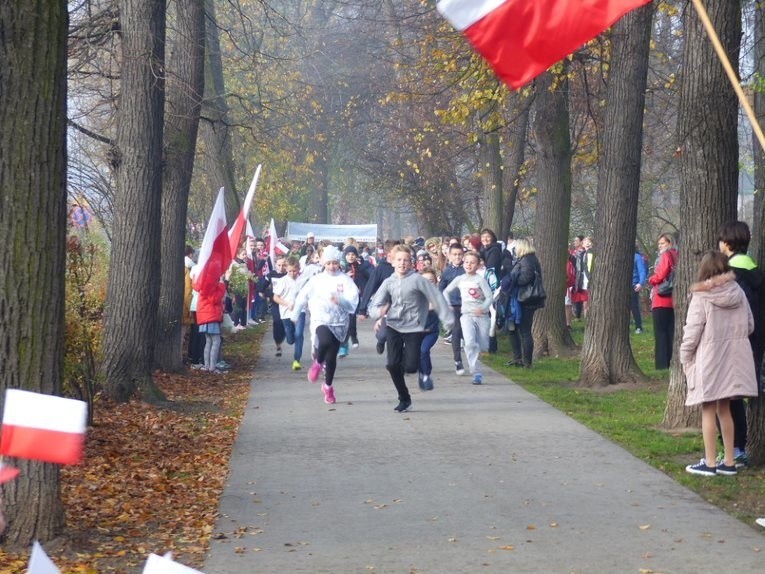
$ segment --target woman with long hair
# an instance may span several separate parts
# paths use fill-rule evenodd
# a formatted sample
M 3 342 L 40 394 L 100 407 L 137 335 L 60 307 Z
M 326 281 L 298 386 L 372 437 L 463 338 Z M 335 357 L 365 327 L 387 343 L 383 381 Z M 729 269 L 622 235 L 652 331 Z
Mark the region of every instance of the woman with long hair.
M 507 364 L 514 366 L 531 368 L 533 358 L 534 344 L 532 334 L 533 317 L 536 310 L 544 306 L 544 300 L 517 301 L 521 316 L 514 322 L 515 328 L 509 331 L 511 345 L 513 352 L 513 361 Z M 517 260 L 510 273 L 502 279 L 502 291 L 510 292 L 510 298 L 517 297 L 518 291 L 533 283 L 537 274 L 542 278 L 541 265 L 535 253 L 535 249 L 527 238 L 518 238 L 515 246 Z

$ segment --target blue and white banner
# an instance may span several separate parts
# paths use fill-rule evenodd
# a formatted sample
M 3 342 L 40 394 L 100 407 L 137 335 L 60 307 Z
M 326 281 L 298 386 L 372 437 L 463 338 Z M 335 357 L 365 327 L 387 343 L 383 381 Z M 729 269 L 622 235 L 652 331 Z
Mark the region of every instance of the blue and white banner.
M 350 236 L 359 242 L 375 244 L 377 240 L 377 224 L 347 225 L 337 225 L 294 222 L 287 222 L 286 238 L 291 241 L 296 240 L 305 241 L 307 234 L 312 232 L 314 234 L 316 241 L 327 240 L 333 242 L 345 242 Z

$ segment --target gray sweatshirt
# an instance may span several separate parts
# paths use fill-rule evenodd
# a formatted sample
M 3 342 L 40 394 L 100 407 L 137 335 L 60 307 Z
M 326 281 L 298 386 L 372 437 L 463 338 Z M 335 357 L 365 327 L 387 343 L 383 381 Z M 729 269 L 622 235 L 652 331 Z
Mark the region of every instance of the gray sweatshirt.
M 430 305 L 432 302 L 445 330 L 451 330 L 454 322 L 454 315 L 447 302 L 436 286 L 415 271 L 411 270 L 402 277 L 395 273 L 383 282 L 370 303 L 368 308 L 369 316 L 374 319 L 380 318 L 383 306 L 389 305 L 386 317 L 387 325 L 397 331 L 404 333 L 424 331 Z

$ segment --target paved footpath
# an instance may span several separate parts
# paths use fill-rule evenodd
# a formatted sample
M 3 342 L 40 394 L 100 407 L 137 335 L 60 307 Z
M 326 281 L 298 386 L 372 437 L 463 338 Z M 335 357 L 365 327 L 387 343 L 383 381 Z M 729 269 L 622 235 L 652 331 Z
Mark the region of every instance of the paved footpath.
M 292 373 L 290 352 L 276 359 L 270 332 L 265 338 L 260 362 L 254 375 L 249 402 L 231 458 L 229 479 L 221 500 L 220 515 L 204 572 L 210 574 L 309 573 L 686 573 L 765 572 L 765 530 L 739 522 L 643 462 L 528 393 L 503 376 L 486 368 L 483 386 L 472 386 L 470 377 L 453 374 L 450 348 L 439 342 L 435 349 L 435 391 L 420 393 L 415 376 L 411 383 L 413 411 L 395 414 L 396 395 L 381 357 L 375 353 L 370 322 L 360 323 L 361 347 L 339 362 L 335 383 L 338 404 L 325 405 L 319 384 L 308 383 L 305 372 Z M 702 480 L 737 480 L 733 478 L 698 478 Z

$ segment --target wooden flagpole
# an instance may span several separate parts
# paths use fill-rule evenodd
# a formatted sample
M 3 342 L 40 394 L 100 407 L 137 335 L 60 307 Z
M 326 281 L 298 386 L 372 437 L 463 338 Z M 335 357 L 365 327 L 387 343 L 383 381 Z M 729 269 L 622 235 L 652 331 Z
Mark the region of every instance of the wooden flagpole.
M 737 75 L 731 64 L 707 13 L 700 0 L 691 0 L 709 36 L 715 50 L 717 54 L 746 114 L 750 121 L 753 130 L 764 152 L 765 150 L 765 137 L 754 112 L 741 86 Z

